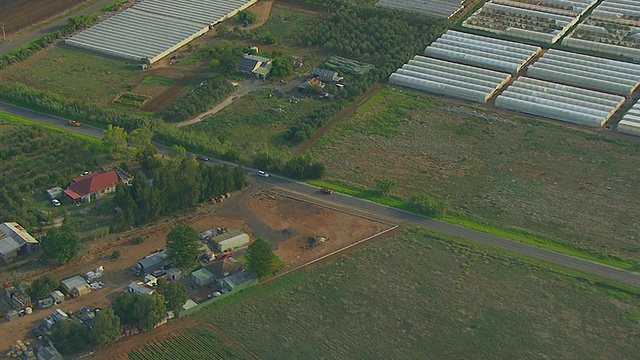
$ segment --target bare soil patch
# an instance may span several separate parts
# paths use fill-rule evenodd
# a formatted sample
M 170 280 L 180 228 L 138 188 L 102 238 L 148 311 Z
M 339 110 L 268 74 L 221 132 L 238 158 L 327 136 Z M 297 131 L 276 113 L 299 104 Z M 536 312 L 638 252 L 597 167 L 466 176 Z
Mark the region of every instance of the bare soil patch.
M 27 1 L 21 0 L 4 0 L 0 2 L 0 22 L 4 22 L 5 26 L 5 31 L 7 36 L 14 34 L 20 30 L 48 19 L 67 10 L 86 2 L 88 0 L 31 0 Z

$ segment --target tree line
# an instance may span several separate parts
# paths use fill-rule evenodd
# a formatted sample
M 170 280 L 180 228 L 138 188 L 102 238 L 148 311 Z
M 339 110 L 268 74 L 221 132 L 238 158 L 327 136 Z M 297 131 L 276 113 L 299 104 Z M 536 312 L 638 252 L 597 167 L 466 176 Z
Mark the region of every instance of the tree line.
M 132 226 L 139 225 L 156 220 L 163 216 L 193 207 L 199 203 L 232 191 L 242 189 L 246 184 L 246 178 L 242 168 L 238 167 L 231 171 L 225 166 L 206 166 L 192 158 L 184 157 L 160 165 L 154 168 L 134 173 L 134 178 L 131 187 L 120 183 L 117 187 L 114 201 L 119 210 L 116 214 L 113 226 L 115 230 L 124 229 Z

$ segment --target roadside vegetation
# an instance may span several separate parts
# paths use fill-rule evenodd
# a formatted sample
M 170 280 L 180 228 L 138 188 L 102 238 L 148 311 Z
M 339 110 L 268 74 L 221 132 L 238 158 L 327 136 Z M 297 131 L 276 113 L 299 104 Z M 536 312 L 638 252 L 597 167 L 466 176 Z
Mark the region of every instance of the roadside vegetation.
M 549 269 L 548 264 L 419 229 L 408 229 L 391 239 L 376 242 L 340 258 L 310 269 L 291 273 L 260 286 L 251 288 L 200 311 L 193 319 L 201 328 L 215 321 L 216 328 L 235 343 L 240 343 L 258 357 L 268 359 L 321 357 L 330 354 L 337 358 L 482 358 L 501 357 L 506 353 L 515 358 L 547 357 L 560 358 L 567 354 L 580 358 L 589 358 L 595 353 L 606 359 L 630 358 L 636 355 L 635 338 L 640 321 L 637 289 L 624 290 L 611 283 L 554 267 Z M 193 348 L 203 350 L 202 344 Z

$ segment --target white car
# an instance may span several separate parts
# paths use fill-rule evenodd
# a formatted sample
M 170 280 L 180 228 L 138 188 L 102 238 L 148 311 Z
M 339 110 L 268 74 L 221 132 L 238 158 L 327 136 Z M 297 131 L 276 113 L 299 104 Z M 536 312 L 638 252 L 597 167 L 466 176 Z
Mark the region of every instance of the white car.
M 52 201 L 51 201 L 53 205 L 57 207 L 61 205 L 60 201 L 57 199 L 52 199 Z
M 256 174 L 259 176 L 267 178 L 270 176 L 269 174 L 265 172 L 260 170 L 259 172 L 258 170 Z

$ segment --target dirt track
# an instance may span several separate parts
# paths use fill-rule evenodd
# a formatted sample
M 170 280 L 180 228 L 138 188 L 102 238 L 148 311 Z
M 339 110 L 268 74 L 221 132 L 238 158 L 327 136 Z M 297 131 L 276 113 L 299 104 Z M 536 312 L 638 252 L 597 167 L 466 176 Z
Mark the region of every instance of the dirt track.
M 7 36 L 14 34 L 20 30 L 48 19 L 66 10 L 78 6 L 88 0 L 31 0 L 27 1 L 21 0 L 2 0 L 0 3 L 0 22 L 5 22 L 5 31 Z

